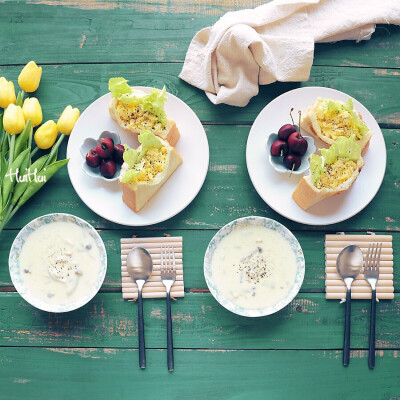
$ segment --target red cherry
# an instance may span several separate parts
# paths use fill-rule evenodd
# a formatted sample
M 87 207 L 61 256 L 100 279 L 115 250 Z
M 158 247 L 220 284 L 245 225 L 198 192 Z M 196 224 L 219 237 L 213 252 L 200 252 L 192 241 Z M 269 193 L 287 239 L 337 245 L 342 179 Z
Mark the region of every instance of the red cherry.
M 285 141 L 281 140 L 278 139 L 273 142 L 271 146 L 271 155 L 276 156 L 285 156 L 288 152 L 288 145 Z
M 92 148 L 86 155 L 86 162 L 89 167 L 95 168 L 99 166 L 101 162 L 101 159 L 97 152 L 96 148 Z
M 101 158 L 108 158 L 112 156 L 114 151 L 114 145 L 112 139 L 107 137 L 108 138 L 101 138 L 99 142 L 96 147 L 96 150 L 98 154 Z
M 121 144 L 116 144 L 115 146 L 114 144 L 114 149 L 113 158 L 115 162 L 121 165 L 122 165 L 124 161 L 123 158 L 123 154 L 125 150 L 124 146 Z
M 287 141 L 289 137 L 292 133 L 296 131 L 296 128 L 291 124 L 285 124 L 279 129 L 278 134 L 279 139 L 286 141 Z
M 100 142 L 105 142 L 111 145 L 112 146 L 114 146 L 114 142 L 112 138 L 110 137 L 102 137 L 104 138 L 100 138 Z
M 288 145 L 290 150 L 295 154 L 302 156 L 306 153 L 308 146 L 308 144 L 305 138 L 301 136 L 302 135 L 298 132 L 294 132 L 289 136 L 288 141 Z
M 299 168 L 301 164 L 301 159 L 299 155 L 295 154 L 289 154 L 283 158 L 283 163 L 287 169 L 295 171 L 295 170 L 299 169 Z
M 109 179 L 113 177 L 115 177 L 114 176 L 116 172 L 116 164 L 113 160 L 109 159 L 105 160 L 104 158 L 101 162 L 100 168 L 100 172 L 102 176 Z

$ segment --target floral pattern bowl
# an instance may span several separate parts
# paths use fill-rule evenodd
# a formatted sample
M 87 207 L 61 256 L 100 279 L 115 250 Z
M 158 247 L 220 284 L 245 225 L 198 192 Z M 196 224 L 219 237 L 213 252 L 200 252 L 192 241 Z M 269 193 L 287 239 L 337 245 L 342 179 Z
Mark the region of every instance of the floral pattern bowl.
M 275 313 L 283 308 L 293 300 L 300 290 L 304 278 L 305 270 L 305 261 L 302 249 L 296 238 L 285 226 L 274 220 L 267 218 L 256 216 L 249 216 L 232 221 L 221 228 L 211 240 L 207 248 L 204 259 L 204 274 L 206 282 L 211 293 L 214 297 L 223 307 L 236 314 L 248 317 L 259 317 L 269 315 Z M 212 259 L 215 250 L 223 238 L 241 225 L 260 225 L 275 231 L 278 233 L 288 242 L 294 253 L 296 258 L 297 270 L 294 284 L 285 297 L 275 304 L 265 308 L 255 309 L 249 309 L 241 307 L 233 303 L 221 295 L 213 280 L 212 269 Z
M 9 258 L 9 270 L 13 285 L 21 296 L 29 303 L 33 306 L 41 310 L 49 312 L 60 313 L 71 311 L 81 307 L 90 301 L 98 292 L 105 278 L 107 267 L 107 256 L 105 247 L 101 238 L 95 229 L 87 222 L 73 215 L 60 213 L 54 213 L 41 216 L 33 220 L 23 227 L 16 237 L 11 247 Z M 48 224 L 54 222 L 71 222 L 85 230 L 90 234 L 99 250 L 101 263 L 97 280 L 88 293 L 83 297 L 76 301 L 65 304 L 52 304 L 44 302 L 33 295 L 26 287 L 23 280 L 20 269 L 19 258 L 21 251 L 26 241 L 30 234 L 43 225 Z

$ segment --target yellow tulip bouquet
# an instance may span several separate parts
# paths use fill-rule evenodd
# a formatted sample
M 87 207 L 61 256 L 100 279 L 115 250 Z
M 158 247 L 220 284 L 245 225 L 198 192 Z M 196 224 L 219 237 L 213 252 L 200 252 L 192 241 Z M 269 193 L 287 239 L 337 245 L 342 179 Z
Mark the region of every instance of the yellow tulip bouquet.
M 58 149 L 64 138 L 70 134 L 80 114 L 79 110 L 68 105 L 64 110 L 57 122 L 50 120 L 42 124 L 43 116 L 41 106 L 38 99 L 34 97 L 26 97 L 24 101 L 25 94 L 35 92 L 39 86 L 43 69 L 37 66 L 34 61 L 30 61 L 22 70 L 18 78 L 18 83 L 21 89 L 16 97 L 13 81 L 9 81 L 4 77 L 0 77 L 0 110 L 4 109 L 0 116 L 0 233 L 12 217 L 57 171 L 67 163 L 69 159 L 57 160 Z M 50 149 L 48 153 L 34 160 L 34 156 L 39 149 L 45 150 Z M 37 145 L 33 149 L 33 140 Z M 61 134 L 57 140 L 59 132 Z

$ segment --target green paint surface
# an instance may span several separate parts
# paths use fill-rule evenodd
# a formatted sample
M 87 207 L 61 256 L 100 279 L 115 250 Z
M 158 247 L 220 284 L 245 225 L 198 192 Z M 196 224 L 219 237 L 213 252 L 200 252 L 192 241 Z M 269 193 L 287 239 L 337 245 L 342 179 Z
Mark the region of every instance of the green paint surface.
M 175 351 L 176 368 L 171 374 L 166 369 L 166 350 L 147 350 L 147 369 L 139 372 L 137 365 L 138 351 L 131 349 L 97 348 L 43 348 L 24 349 L 3 348 L 0 361 L 7 369 L 0 377 L 1 387 L 13 387 L 13 392 L 9 398 L 17 399 L 33 393 L 40 398 L 61 398 L 73 398 L 90 399 L 133 398 L 208 399 L 286 399 L 357 398 L 364 393 L 375 399 L 397 399 L 400 394 L 399 351 L 387 351 L 377 355 L 375 371 L 367 370 L 367 351 L 355 351 L 351 353 L 350 365 L 347 369 L 341 365 L 341 352 L 328 350 L 246 351 L 209 351 L 189 349 Z
M 248 319 L 231 313 L 220 306 L 210 293 L 197 293 L 190 292 L 172 304 L 172 312 L 174 335 L 174 344 L 175 348 L 226 349 L 234 350 L 247 349 L 287 349 L 341 349 L 344 320 L 344 305 L 336 301 L 326 301 L 324 293 L 300 293 L 289 305 L 279 312 L 269 317 Z M 50 314 L 34 309 L 16 293 L 0 293 L 1 312 L 3 316 L 0 325 L 0 343 L 5 346 L 101 347 L 138 348 L 137 311 L 137 304 L 131 301 L 123 300 L 120 293 L 100 293 L 90 303 L 78 310 L 65 314 Z M 397 320 L 400 314 L 400 301 L 396 299 L 392 301 L 381 301 L 377 306 L 377 348 L 383 350 L 400 348 L 400 333 L 397 328 Z M 166 337 L 165 332 L 166 318 L 165 299 L 145 299 L 144 306 L 146 341 L 147 348 L 166 348 Z M 353 349 L 368 349 L 368 331 L 370 312 L 370 301 L 354 301 L 352 324 L 352 340 L 351 344 Z M 21 310 L 17 315 L 14 310 Z
M 366 399 L 383 400 L 400 398 L 399 265 L 400 232 L 400 165 L 399 161 L 400 105 L 400 27 L 379 25 L 371 40 L 359 43 L 351 41 L 317 45 L 310 78 L 307 82 L 276 83 L 260 88 L 260 93 L 244 108 L 210 104 L 203 92 L 178 79 L 190 40 L 199 29 L 214 24 L 225 12 L 263 4 L 261 0 L 228 1 L 140 0 L 24 0 L 19 1 L 0 1 L 0 37 L 2 45 L 0 74 L 16 84 L 21 67 L 32 58 L 43 67 L 42 82 L 36 94 L 43 108 L 44 120 L 57 119 L 66 105 L 70 104 L 82 110 L 107 91 L 109 77 L 124 76 L 133 85 L 163 87 L 184 101 L 195 111 L 205 128 L 210 148 L 210 165 L 204 186 L 193 202 L 174 218 L 150 227 L 130 228 L 108 222 L 88 209 L 73 190 L 65 167 L 18 212 L 0 238 L 0 399 L 178 399 Z M 315 227 L 289 221 L 270 209 L 257 194 L 247 173 L 245 154 L 247 137 L 255 117 L 274 98 L 292 89 L 311 86 L 329 87 L 348 93 L 369 109 L 381 127 L 387 148 L 387 169 L 381 188 L 370 204 L 353 218 L 335 225 Z M 208 291 L 203 274 L 203 257 L 208 244 L 219 228 L 234 219 L 249 215 L 258 215 L 276 219 L 293 231 L 305 252 L 306 272 L 301 292 L 286 308 L 269 317 L 252 319 L 237 316 L 222 308 Z M 50 314 L 34 309 L 15 292 L 8 271 L 9 249 L 19 230 L 32 219 L 51 212 L 68 212 L 85 219 L 98 230 L 106 246 L 108 257 L 107 276 L 99 294 L 81 309 L 65 314 Z M 367 366 L 370 301 L 354 301 L 352 311 L 351 363 L 347 369 L 342 366 L 344 305 L 324 298 L 324 234 L 336 232 L 355 233 L 383 233 L 393 235 L 395 300 L 378 303 L 376 339 L 377 359 L 375 371 Z M 164 299 L 144 300 L 144 309 L 148 366 L 143 372 L 138 366 L 137 304 L 121 298 L 120 239 L 134 235 L 141 237 L 183 236 L 185 296 L 172 303 L 176 371 L 168 374 L 166 362 L 166 312 Z M 66 140 L 59 151 L 65 156 Z

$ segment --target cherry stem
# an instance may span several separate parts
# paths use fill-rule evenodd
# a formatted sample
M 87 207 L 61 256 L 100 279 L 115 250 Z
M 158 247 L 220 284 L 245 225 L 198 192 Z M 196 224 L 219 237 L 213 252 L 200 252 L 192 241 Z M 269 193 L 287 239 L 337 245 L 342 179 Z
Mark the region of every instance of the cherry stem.
M 293 107 L 290 111 L 290 115 L 292 122 L 293 126 L 294 125 L 294 121 L 292 115 L 292 113 L 294 109 Z
M 299 129 L 299 136 L 302 137 L 301 134 L 301 130 L 300 126 L 301 120 L 301 110 L 298 111 L 299 117 L 299 125 L 298 123 Z
M 289 178 L 290 178 L 293 172 L 295 167 L 295 163 L 293 163 L 292 166 L 291 172 L 289 176 Z

